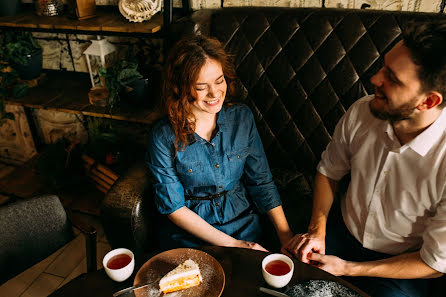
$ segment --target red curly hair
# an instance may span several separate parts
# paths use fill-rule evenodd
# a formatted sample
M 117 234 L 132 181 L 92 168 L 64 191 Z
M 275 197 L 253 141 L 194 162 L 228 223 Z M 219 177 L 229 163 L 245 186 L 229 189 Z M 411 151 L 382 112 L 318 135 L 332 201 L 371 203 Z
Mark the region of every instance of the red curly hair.
M 222 45 L 217 39 L 201 36 L 194 36 L 185 38 L 176 43 L 170 52 L 166 63 L 163 84 L 163 91 L 164 107 L 173 128 L 176 138 L 175 143 L 175 147 L 177 151 L 184 149 L 188 143 L 188 137 L 195 132 L 195 121 L 188 121 L 195 118 L 191 110 L 191 104 L 195 99 L 192 93 L 192 89 L 198 77 L 200 71 L 208 59 L 212 59 L 217 61 L 221 64 L 223 72 L 227 85 L 227 90 L 224 105 L 230 105 L 234 98 L 235 94 L 235 70 L 233 65 L 231 56 L 225 51 Z

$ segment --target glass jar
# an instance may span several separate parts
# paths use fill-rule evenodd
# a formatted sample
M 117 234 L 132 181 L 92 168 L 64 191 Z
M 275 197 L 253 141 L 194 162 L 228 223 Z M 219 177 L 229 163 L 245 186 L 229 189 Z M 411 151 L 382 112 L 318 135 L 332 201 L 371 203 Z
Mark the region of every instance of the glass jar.
M 56 16 L 61 14 L 63 9 L 63 4 L 62 0 L 34 0 L 37 15 L 42 16 Z

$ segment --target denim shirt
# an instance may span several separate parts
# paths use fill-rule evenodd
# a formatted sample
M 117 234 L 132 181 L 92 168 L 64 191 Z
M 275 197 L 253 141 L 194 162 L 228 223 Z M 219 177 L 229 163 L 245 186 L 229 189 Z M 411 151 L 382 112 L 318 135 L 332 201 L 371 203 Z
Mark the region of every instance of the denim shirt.
M 184 150 L 176 152 L 174 147 L 175 135 L 167 118 L 160 121 L 150 132 L 148 146 L 147 163 L 155 179 L 155 203 L 160 213 L 167 216 L 185 205 L 214 227 L 238 239 L 254 241 L 261 231 L 257 215 L 252 209 L 253 204 L 258 212 L 263 213 L 282 204 L 276 187 L 274 183 L 252 113 L 246 105 L 239 104 L 232 106 L 223 106 L 217 117 L 217 125 L 218 131 L 210 142 L 195 134 L 190 142 Z M 224 192 L 227 191 L 226 195 L 210 200 L 187 200 L 184 196 L 202 197 Z

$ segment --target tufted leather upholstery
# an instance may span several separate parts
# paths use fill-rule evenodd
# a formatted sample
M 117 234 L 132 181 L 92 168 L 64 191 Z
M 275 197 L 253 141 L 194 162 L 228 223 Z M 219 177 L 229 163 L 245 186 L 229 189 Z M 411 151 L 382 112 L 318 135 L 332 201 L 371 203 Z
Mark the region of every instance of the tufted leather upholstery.
M 306 229 L 311 210 L 311 181 L 321 154 L 329 141 L 337 122 L 353 102 L 363 96 L 374 91 L 368 79 L 380 68 L 384 54 L 397 42 L 403 25 L 411 21 L 429 21 L 435 19 L 446 18 L 444 14 L 381 11 L 308 8 L 264 8 L 245 7 L 195 11 L 188 19 L 171 26 L 184 31 L 214 36 L 224 43 L 227 50 L 233 54 L 238 76 L 241 98 L 253 111 L 268 159 L 282 198 L 286 214 L 294 231 L 298 232 Z M 139 228 L 156 229 L 156 224 L 149 225 L 144 224 L 131 225 L 134 231 Z M 131 195 L 141 201 L 145 195 L 137 190 Z M 156 243 L 148 239 L 144 241 L 147 246 L 156 249 Z M 115 186 L 111 192 L 116 196 L 125 198 Z M 108 208 L 111 203 L 108 196 L 104 207 Z M 139 204 L 135 203 L 126 207 L 134 207 Z M 175 33 L 172 38 L 178 38 Z
M 429 20 L 445 16 L 437 14 L 404 13 L 362 10 L 265 8 L 234 8 L 218 10 L 211 15 L 209 34 L 217 38 L 224 43 L 227 50 L 234 55 L 234 60 L 240 81 L 241 96 L 254 112 L 263 142 L 271 167 L 297 170 L 312 175 L 322 152 L 325 148 L 338 121 L 352 103 L 359 98 L 374 91 L 369 79 L 381 66 L 383 54 L 395 44 L 401 32 L 401 26 L 412 20 Z

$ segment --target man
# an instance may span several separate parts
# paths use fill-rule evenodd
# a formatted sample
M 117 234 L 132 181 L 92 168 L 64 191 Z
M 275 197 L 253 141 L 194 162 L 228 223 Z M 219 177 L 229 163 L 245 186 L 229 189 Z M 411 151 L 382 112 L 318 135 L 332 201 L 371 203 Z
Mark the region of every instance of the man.
M 446 270 L 446 112 L 443 108 L 446 104 L 446 22 L 413 25 L 404 32 L 402 41 L 398 42 L 384 57 L 384 66 L 370 79 L 375 88 L 375 95 L 364 97 L 353 104 L 337 125 L 332 140 L 322 155 L 315 181 L 313 212 L 307 234 L 297 234 L 289 243 L 290 249 L 301 261 L 313 264 L 335 275 L 353 277 L 348 279 L 372 296 L 429 296 L 429 279 L 441 276 Z M 339 180 L 349 172 L 352 176 L 346 195 L 341 200 L 342 219 L 327 224 L 328 214 L 333 202 Z

